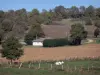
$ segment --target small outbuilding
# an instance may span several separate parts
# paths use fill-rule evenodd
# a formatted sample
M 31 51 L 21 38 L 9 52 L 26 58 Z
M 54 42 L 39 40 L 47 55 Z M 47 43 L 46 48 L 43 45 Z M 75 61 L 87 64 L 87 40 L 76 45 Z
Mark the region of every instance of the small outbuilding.
M 46 39 L 52 39 L 50 38 L 40 38 L 32 41 L 32 45 L 36 47 L 43 47 L 43 41 Z

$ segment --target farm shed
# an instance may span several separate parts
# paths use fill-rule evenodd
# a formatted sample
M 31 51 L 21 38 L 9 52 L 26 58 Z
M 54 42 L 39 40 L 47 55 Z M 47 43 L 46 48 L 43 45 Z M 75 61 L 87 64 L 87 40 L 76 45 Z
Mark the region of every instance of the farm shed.
M 43 41 L 46 39 L 52 39 L 48 37 L 46 38 L 40 38 L 32 41 L 32 45 L 35 46 L 39 47 L 43 47 Z

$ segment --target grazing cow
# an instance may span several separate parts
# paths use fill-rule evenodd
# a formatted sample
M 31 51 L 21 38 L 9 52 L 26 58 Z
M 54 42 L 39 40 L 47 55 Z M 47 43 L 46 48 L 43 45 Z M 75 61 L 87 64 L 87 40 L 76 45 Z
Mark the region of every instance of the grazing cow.
M 59 61 L 59 62 L 54 63 L 57 65 L 63 65 L 64 64 L 63 60 L 62 62 Z

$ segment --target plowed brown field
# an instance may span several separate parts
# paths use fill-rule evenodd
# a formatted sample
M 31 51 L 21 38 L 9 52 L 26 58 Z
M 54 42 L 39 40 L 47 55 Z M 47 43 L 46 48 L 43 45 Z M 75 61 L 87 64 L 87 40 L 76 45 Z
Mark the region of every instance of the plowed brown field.
M 32 60 L 30 61 L 35 60 L 58 60 L 65 59 L 71 57 L 72 58 L 76 57 L 76 56 L 80 58 L 83 57 L 94 57 L 92 56 L 96 57 L 100 56 L 100 44 L 88 44 L 88 45 L 74 46 L 59 47 L 53 48 L 25 48 L 24 51 L 24 56 L 23 56 L 19 59 L 22 61 L 28 61 Z

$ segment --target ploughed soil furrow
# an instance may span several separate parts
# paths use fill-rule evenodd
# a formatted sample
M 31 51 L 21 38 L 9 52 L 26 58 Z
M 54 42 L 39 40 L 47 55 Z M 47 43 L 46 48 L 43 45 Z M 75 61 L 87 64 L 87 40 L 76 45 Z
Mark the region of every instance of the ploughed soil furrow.
M 61 60 L 66 59 L 72 57 L 70 58 L 79 57 L 77 58 L 86 57 L 96 57 L 100 56 L 100 44 L 90 44 L 88 45 L 74 46 L 59 47 L 53 48 L 25 48 L 24 51 L 24 56 L 21 57 L 20 60 L 23 61 L 38 60 Z

